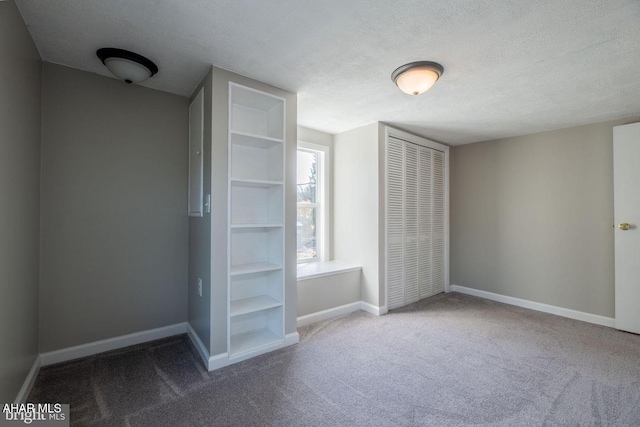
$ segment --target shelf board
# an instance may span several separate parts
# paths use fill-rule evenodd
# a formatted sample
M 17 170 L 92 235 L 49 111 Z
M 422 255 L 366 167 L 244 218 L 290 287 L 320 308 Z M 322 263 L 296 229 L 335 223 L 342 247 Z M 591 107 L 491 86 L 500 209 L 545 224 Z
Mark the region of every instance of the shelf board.
M 283 223 L 268 223 L 260 224 L 256 223 L 252 223 L 250 224 L 232 224 L 231 227 L 233 229 L 259 228 L 279 228 L 283 227 Z
M 283 337 L 277 335 L 267 329 L 263 329 L 259 330 L 235 335 L 231 335 L 230 344 L 230 357 L 237 356 L 243 353 L 249 352 L 267 346 L 279 343 L 283 341 Z
M 283 138 L 274 138 L 262 135 L 253 134 L 245 132 L 237 131 L 230 131 L 231 142 L 234 144 L 246 146 L 255 148 L 264 149 L 268 149 L 283 143 Z
M 249 179 L 245 179 L 231 178 L 230 182 L 232 186 L 250 187 L 263 188 L 267 188 L 279 186 L 283 185 L 283 181 L 273 181 L 263 180 Z
M 268 295 L 261 295 L 258 296 L 240 299 L 231 301 L 230 308 L 230 316 L 236 316 L 259 311 L 276 307 L 282 306 L 282 302 Z
M 252 263 L 246 264 L 232 265 L 230 269 L 230 275 L 232 276 L 237 275 L 278 270 L 282 269 L 282 266 L 276 264 L 264 262 L 258 263 Z
M 232 85 L 231 100 L 232 104 L 248 108 L 257 109 L 266 112 L 277 106 L 284 107 L 284 99 L 275 95 L 264 92 L 239 85 L 235 84 Z

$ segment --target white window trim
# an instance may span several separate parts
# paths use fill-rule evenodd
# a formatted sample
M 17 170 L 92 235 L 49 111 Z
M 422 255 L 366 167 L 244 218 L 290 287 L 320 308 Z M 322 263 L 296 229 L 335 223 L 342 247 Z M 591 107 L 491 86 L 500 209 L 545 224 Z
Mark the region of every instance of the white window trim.
M 299 264 L 322 261 L 328 261 L 330 258 L 330 232 L 331 228 L 330 219 L 330 206 L 331 196 L 330 192 L 331 186 L 331 162 L 330 147 L 323 145 L 298 140 L 298 148 L 312 150 L 320 153 L 320 166 L 319 171 L 320 179 L 318 184 L 317 193 L 320 197 L 320 203 L 306 204 L 303 206 L 314 207 L 320 205 L 320 209 L 318 209 L 319 219 L 318 221 L 316 235 L 320 237 L 318 247 L 319 245 L 317 258 L 312 259 L 298 260 Z

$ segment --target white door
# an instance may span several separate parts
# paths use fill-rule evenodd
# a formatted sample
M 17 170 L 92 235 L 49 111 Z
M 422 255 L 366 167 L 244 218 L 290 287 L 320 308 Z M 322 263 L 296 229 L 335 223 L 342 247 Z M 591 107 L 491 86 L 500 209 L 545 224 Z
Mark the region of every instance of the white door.
M 615 233 L 615 306 L 616 328 L 629 332 L 640 333 L 640 228 L 640 162 L 640 123 L 614 127 L 613 131 L 614 139 L 614 205 Z
M 410 143 L 405 143 L 405 169 L 404 173 L 405 181 L 405 210 L 404 214 L 405 240 L 405 284 L 405 305 L 418 301 L 419 297 L 418 270 L 418 163 L 418 146 Z
M 425 147 L 420 147 L 418 157 L 419 182 L 418 213 L 418 234 L 419 238 L 418 247 L 418 266 L 419 298 L 422 299 L 430 296 L 434 294 L 433 289 L 432 243 L 433 242 L 432 235 L 433 199 L 432 154 L 433 150 Z
M 405 188 L 404 175 L 404 142 L 389 137 L 387 148 L 387 199 L 386 203 L 387 211 L 387 219 L 386 236 L 387 240 L 386 257 L 387 302 L 388 310 L 404 306 L 405 297 L 404 276 L 405 271 L 404 236 L 404 210 L 405 206 L 404 199 Z
M 386 192 L 386 260 L 387 306 L 389 310 L 401 307 L 432 295 L 445 291 L 446 269 L 446 252 L 445 169 L 445 157 L 443 152 L 389 136 L 387 143 Z
M 445 292 L 446 272 L 446 235 L 445 178 L 445 161 L 444 152 L 433 150 L 433 188 L 432 235 L 433 243 L 432 250 L 433 288 L 432 290 L 433 294 Z

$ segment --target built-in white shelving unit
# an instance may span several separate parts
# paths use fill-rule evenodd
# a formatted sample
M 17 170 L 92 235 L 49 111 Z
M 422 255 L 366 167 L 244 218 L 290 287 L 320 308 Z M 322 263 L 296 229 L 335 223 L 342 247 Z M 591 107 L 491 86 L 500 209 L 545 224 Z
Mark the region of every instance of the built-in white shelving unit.
M 284 268 L 285 262 L 284 239 L 284 159 L 285 99 L 230 82 L 229 89 L 229 214 L 228 339 L 229 359 L 246 358 L 284 345 Z

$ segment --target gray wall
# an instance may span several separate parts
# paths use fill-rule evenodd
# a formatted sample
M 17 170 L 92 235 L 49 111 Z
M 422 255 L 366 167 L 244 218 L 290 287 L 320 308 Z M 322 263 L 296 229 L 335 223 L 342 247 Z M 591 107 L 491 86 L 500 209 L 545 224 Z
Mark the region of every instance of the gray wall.
M 210 352 L 211 341 L 210 337 L 211 329 L 211 215 L 204 213 L 202 217 L 189 217 L 189 263 L 188 284 L 188 321 L 206 348 Z M 212 82 L 212 70 L 210 70 L 191 96 L 190 103 L 194 100 L 200 90 L 204 87 L 203 154 L 203 195 L 211 194 L 212 182 L 211 178 L 212 146 L 212 97 L 213 93 Z M 202 279 L 202 297 L 198 296 L 197 281 L 198 277 Z M 213 207 L 218 211 L 216 207 L 218 203 L 213 202 Z
M 41 64 L 39 55 L 24 23 L 13 1 L 0 2 L 0 126 L 0 402 L 13 402 L 38 354 L 39 207 L 40 199 L 40 126 Z
M 187 276 L 188 247 L 187 192 L 188 99 L 61 66 L 45 63 L 43 69 L 42 116 L 41 277 L 40 351 L 44 352 L 187 321 Z
M 451 283 L 505 295 L 609 317 L 614 317 L 613 192 L 612 126 L 632 121 L 621 120 L 481 143 L 453 147 L 451 153 Z

